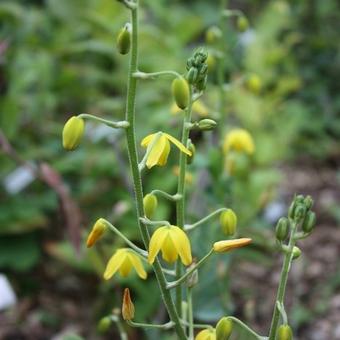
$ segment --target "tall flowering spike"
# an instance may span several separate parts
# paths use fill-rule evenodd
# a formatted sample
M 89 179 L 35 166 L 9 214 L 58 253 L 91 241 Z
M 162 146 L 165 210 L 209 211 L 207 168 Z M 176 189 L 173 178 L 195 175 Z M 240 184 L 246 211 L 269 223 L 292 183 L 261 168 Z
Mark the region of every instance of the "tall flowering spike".
M 142 262 L 140 258 L 132 249 L 126 248 L 119 248 L 114 254 L 109 261 L 105 270 L 104 275 L 104 279 L 106 280 L 110 279 L 118 270 L 122 277 L 127 277 L 133 268 L 134 268 L 140 278 L 141 276 L 142 280 L 147 278 L 147 274 L 143 266 Z
M 174 144 L 181 152 L 183 152 L 189 156 L 191 156 L 191 152 L 180 142 L 177 139 L 166 133 L 161 132 L 159 135 L 159 133 L 151 134 L 147 136 L 142 140 L 141 145 L 144 147 L 148 147 L 150 143 L 152 147 L 148 156 L 147 160 L 146 165 L 149 169 L 156 165 L 163 166 L 167 163 L 168 156 L 170 151 L 170 142 Z
M 62 134 L 62 138 L 63 146 L 66 150 L 71 151 L 77 148 L 80 143 L 84 133 L 85 125 L 84 120 L 76 116 L 73 116 L 65 123 Z
M 219 241 L 214 243 L 213 248 L 215 252 L 227 252 L 237 248 L 243 247 L 251 243 L 252 241 L 252 239 L 248 238 L 242 238 L 238 239 L 230 240 L 225 240 Z
M 123 319 L 129 321 L 133 319 L 134 318 L 135 310 L 134 305 L 131 299 L 130 294 L 129 288 L 125 288 L 123 297 L 122 308 L 122 315 Z
M 216 333 L 215 329 L 211 328 L 208 328 L 201 331 L 196 335 L 195 340 L 216 340 Z
M 254 153 L 255 149 L 255 145 L 254 144 L 253 139 L 249 132 L 243 129 L 233 129 L 226 135 L 223 146 L 223 150 L 226 155 L 229 151 L 233 151 L 242 152 L 250 155 Z
M 86 243 L 88 248 L 93 246 L 96 242 L 98 240 L 102 237 L 105 232 L 107 228 L 107 225 L 105 219 L 101 218 L 97 220 L 88 236 L 87 241 Z
M 150 241 L 149 247 L 149 251 L 148 260 L 151 265 L 153 263 L 159 251 L 162 251 L 162 256 L 165 261 L 172 263 L 176 261 L 179 256 L 183 264 L 187 266 L 191 264 L 192 260 L 190 241 L 184 231 L 178 227 L 173 225 L 171 226 L 164 226 L 157 229 L 153 234 Z

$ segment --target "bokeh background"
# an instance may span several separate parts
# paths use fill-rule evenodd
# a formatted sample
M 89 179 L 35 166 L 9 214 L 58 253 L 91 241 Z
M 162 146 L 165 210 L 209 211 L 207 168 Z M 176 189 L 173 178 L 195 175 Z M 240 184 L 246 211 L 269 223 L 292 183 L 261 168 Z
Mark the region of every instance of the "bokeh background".
M 71 115 L 84 112 L 123 120 L 126 88 L 127 58 L 118 54 L 115 47 L 116 34 L 129 18 L 127 10 L 115 0 L 0 0 L 0 7 L 0 297 L 0 339 L 69 339 L 81 336 L 87 339 L 117 339 L 115 327 L 105 334 L 97 332 L 97 320 L 120 306 L 122 289 L 127 286 L 131 288 L 139 321 L 165 321 L 165 312 L 159 296 L 153 275 L 145 283 L 133 276 L 123 280 L 118 276 L 106 283 L 101 279 L 106 262 L 121 240 L 108 235 L 94 250 L 85 250 L 84 240 L 94 221 L 100 217 L 108 218 L 129 237 L 139 243 L 139 236 L 134 221 L 134 208 L 123 133 L 87 123 L 85 139 L 77 151 L 69 153 L 61 149 L 62 126 Z M 282 260 L 275 244 L 274 229 L 277 219 L 286 213 L 287 207 L 295 192 L 314 196 L 318 222 L 313 235 L 300 243 L 303 254 L 294 264 L 289 281 L 287 307 L 297 339 L 308 340 L 340 339 L 340 212 L 339 208 L 340 186 L 340 84 L 340 6 L 337 0 L 265 1 L 234 0 L 229 2 L 229 8 L 243 10 L 251 25 L 245 32 L 238 32 L 234 19 L 223 21 L 228 34 L 226 41 L 225 106 L 218 112 L 219 93 L 215 69 L 212 63 L 206 92 L 202 99 L 205 108 L 195 113 L 195 117 L 207 116 L 219 120 L 218 130 L 204 134 L 195 132 L 191 137 L 197 147 L 197 155 L 189 170 L 187 222 L 193 222 L 221 206 L 231 206 L 239 215 L 239 233 L 254 238 L 253 246 L 227 256 L 217 257 L 200 271 L 199 284 L 195 289 L 196 320 L 214 323 L 223 315 L 235 314 L 261 333 L 268 330 Z M 169 69 L 184 72 L 187 59 L 198 46 L 214 49 L 205 43 L 206 29 L 219 23 L 220 1 L 190 1 L 142 0 L 141 5 L 140 46 L 140 70 L 148 72 Z M 137 101 L 137 140 L 156 130 L 166 130 L 178 137 L 181 117 L 171 112 L 170 80 L 165 78 L 140 83 Z M 255 155 L 250 159 L 235 159 L 236 171 L 227 172 L 221 146 L 226 132 L 234 127 L 246 128 L 252 135 L 256 145 Z M 145 193 L 157 187 L 174 193 L 177 179 L 175 166 L 177 159 L 174 152 L 167 167 L 150 170 L 144 177 Z M 194 255 L 200 257 L 208 250 L 212 242 L 223 236 L 217 220 L 192 234 Z M 130 339 L 171 339 L 168 335 L 128 329 Z M 174 219 L 173 206 L 162 201 L 156 215 L 162 219 Z M 261 85 L 255 89 L 247 85 L 247 79 L 255 74 Z

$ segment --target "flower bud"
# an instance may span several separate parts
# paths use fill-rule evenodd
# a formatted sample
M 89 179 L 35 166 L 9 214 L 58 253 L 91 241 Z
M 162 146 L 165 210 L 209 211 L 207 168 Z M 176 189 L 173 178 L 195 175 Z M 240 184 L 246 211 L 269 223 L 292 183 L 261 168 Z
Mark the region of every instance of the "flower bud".
M 230 337 L 232 333 L 233 325 L 233 321 L 227 317 L 222 317 L 219 321 L 216 326 L 216 340 L 228 340 Z
M 306 233 L 310 233 L 314 229 L 316 222 L 316 216 L 314 212 L 310 211 L 308 212 L 307 212 L 306 216 L 302 224 L 302 230 Z
M 188 82 L 182 77 L 178 77 L 173 80 L 172 85 L 172 92 L 176 103 L 179 108 L 184 109 L 188 106 L 189 102 L 190 95 L 190 91 Z
M 117 38 L 117 46 L 119 53 L 123 55 L 128 54 L 130 50 L 131 38 L 131 26 L 128 22 L 120 31 Z
M 203 131 L 206 131 L 213 130 L 217 125 L 216 121 L 215 121 L 211 119 L 203 119 L 198 122 L 198 128 Z
M 150 219 L 153 216 L 158 204 L 158 202 L 157 197 L 153 194 L 148 194 L 144 196 L 143 201 L 144 206 L 145 216 Z
M 76 116 L 72 116 L 65 124 L 62 132 L 63 146 L 66 150 L 71 151 L 77 148 L 81 141 L 84 131 L 85 125 L 84 120 Z
M 304 205 L 300 204 L 298 204 L 295 209 L 294 214 L 294 220 L 297 222 L 299 222 L 303 220 L 305 216 L 306 212 L 306 209 Z
M 96 242 L 96 241 L 100 239 L 105 232 L 107 228 L 107 226 L 106 221 L 102 218 L 101 218 L 97 220 L 88 236 L 87 241 L 87 247 L 89 248 L 93 246 Z
M 314 202 L 311 196 L 310 197 L 309 195 L 305 197 L 304 202 L 305 205 L 307 210 L 310 210 L 312 207 Z
M 282 241 L 283 241 L 288 237 L 289 231 L 289 223 L 287 218 L 283 217 L 279 219 L 279 220 L 276 227 L 276 236 L 277 240 Z
M 191 67 L 188 72 L 187 75 L 187 79 L 190 84 L 194 84 L 196 81 L 198 76 L 198 72 L 196 68 L 192 67 Z
M 244 32 L 248 29 L 249 25 L 248 19 L 243 15 L 237 18 L 237 28 L 240 32 Z
M 191 153 L 191 156 L 187 156 L 187 164 L 191 164 L 193 162 L 195 155 L 196 149 L 194 145 L 191 141 L 192 140 L 189 140 L 189 144 L 188 148 Z
M 129 321 L 133 319 L 134 317 L 135 310 L 134 305 L 131 300 L 129 288 L 125 288 L 123 297 L 122 310 L 122 315 L 123 319 Z
M 251 243 L 252 241 L 252 239 L 248 238 L 239 238 L 241 239 L 228 240 L 224 240 L 216 242 L 213 244 L 213 248 L 215 252 L 227 252 L 238 248 L 243 247 Z
M 246 81 L 246 85 L 249 90 L 250 91 L 255 94 L 257 94 L 261 91 L 262 85 L 261 78 L 256 74 L 251 74 Z
M 98 323 L 97 328 L 100 333 L 104 333 L 108 331 L 112 323 L 112 320 L 110 316 L 105 316 L 107 317 L 103 317 Z
M 223 233 L 229 236 L 233 236 L 234 235 L 236 231 L 237 221 L 237 217 L 233 210 L 229 209 L 226 209 L 228 210 L 222 212 L 220 216 L 220 222 L 222 229 Z
M 301 255 L 302 252 L 301 252 L 300 248 L 296 247 L 298 246 L 294 246 L 293 250 L 292 254 L 293 252 L 293 256 L 292 258 L 293 260 L 298 259 Z
M 293 334 L 290 326 L 288 325 L 281 325 L 278 330 L 277 339 L 280 340 L 292 340 L 293 336 Z
M 207 44 L 213 44 L 217 42 L 222 36 L 222 33 L 220 29 L 216 26 L 212 26 L 206 31 L 205 38 Z

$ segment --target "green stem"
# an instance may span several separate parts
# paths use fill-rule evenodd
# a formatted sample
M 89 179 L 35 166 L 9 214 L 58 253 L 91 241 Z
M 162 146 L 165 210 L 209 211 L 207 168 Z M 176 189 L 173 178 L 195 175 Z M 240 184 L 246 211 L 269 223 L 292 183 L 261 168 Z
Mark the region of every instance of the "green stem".
M 144 225 L 151 226 L 170 226 L 170 223 L 168 221 L 162 220 L 157 221 L 153 221 L 145 217 L 141 217 L 140 220 Z
M 184 229 L 185 217 L 185 178 L 187 161 L 187 157 L 185 153 L 180 152 L 179 165 L 179 175 L 178 182 L 177 195 L 181 195 L 181 199 L 176 202 L 176 225 L 180 228 Z M 187 124 L 191 122 L 191 116 L 192 108 L 193 100 L 192 102 L 193 91 L 190 85 L 190 97 L 189 104 L 185 112 L 182 129 L 182 136 L 181 141 L 183 145 L 187 147 L 189 135 L 190 131 L 186 128 Z M 176 308 L 179 315 L 181 315 L 182 293 L 182 287 L 178 286 L 176 289 Z M 179 259 L 176 264 L 176 276 L 178 280 L 182 274 L 182 265 Z
M 138 323 L 130 320 L 126 322 L 130 325 L 130 326 L 138 328 L 144 328 L 159 329 L 168 330 L 174 327 L 174 323 L 171 321 L 164 324 L 156 324 Z
M 151 193 L 152 194 L 161 196 L 169 200 L 174 202 L 179 201 L 182 197 L 182 196 L 178 194 L 172 195 L 165 192 L 161 190 L 159 190 L 155 189 L 157 190 L 152 190 Z
M 137 80 L 133 75 L 138 69 L 138 0 L 135 1 L 136 7 L 131 9 L 132 39 L 128 80 L 126 111 L 126 119 L 130 125 L 126 130 L 127 145 L 130 165 L 133 181 L 135 196 L 137 215 L 137 225 L 140 231 L 145 248 L 148 248 L 150 237 L 147 227 L 140 222 L 140 218 L 144 216 L 143 197 L 142 183 L 138 166 L 138 161 L 135 134 L 135 107 Z M 162 297 L 171 321 L 174 322 L 174 328 L 180 340 L 187 340 L 170 293 L 166 288 L 166 282 L 165 277 L 158 259 L 156 259 L 153 265 L 153 267 L 161 292 Z
M 160 76 L 166 75 L 170 75 L 176 77 L 180 77 L 180 74 L 174 71 L 168 70 L 170 71 L 162 71 L 150 73 L 141 72 L 139 71 L 134 73 L 133 75 L 135 78 L 142 79 L 153 79 Z
M 271 325 L 269 336 L 269 340 L 275 340 L 279 321 L 280 313 L 277 303 L 283 305 L 286 287 L 288 279 L 289 269 L 290 271 L 291 264 L 293 257 L 293 249 L 296 243 L 295 239 L 295 235 L 297 227 L 296 224 L 293 224 L 289 242 L 288 247 L 288 251 L 285 255 L 284 260 L 283 267 L 281 272 L 279 286 L 276 299 Z
M 188 310 L 188 314 L 189 332 L 189 340 L 194 340 L 194 328 L 193 309 L 192 292 L 192 288 L 190 287 L 188 287 L 187 294 Z
M 214 217 L 222 212 L 227 210 L 227 208 L 221 208 L 208 215 L 202 219 L 193 224 L 189 225 L 185 225 L 184 230 L 188 231 L 191 230 L 192 230 L 208 221 Z
M 228 319 L 229 319 L 236 323 L 242 328 L 250 334 L 260 340 L 265 339 L 267 338 L 259 335 L 248 326 L 240 320 L 235 317 L 228 317 Z
M 129 122 L 127 121 L 123 121 L 115 122 L 105 119 L 89 114 L 83 113 L 77 116 L 79 117 L 79 118 L 92 120 L 98 122 L 103 123 L 108 126 L 114 128 L 123 128 L 125 129 L 129 127 Z
M 128 337 L 126 332 L 119 317 L 115 315 L 114 315 L 110 318 L 116 323 L 120 337 L 121 340 L 128 340 Z

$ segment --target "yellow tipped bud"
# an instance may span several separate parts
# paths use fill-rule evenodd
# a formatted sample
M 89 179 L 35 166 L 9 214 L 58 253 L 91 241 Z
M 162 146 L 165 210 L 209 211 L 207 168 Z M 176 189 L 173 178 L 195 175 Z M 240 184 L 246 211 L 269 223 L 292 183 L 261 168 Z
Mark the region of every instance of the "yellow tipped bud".
M 252 241 L 252 239 L 248 238 L 242 238 L 238 239 L 230 240 L 225 240 L 219 241 L 214 243 L 213 248 L 215 252 L 227 252 L 237 248 L 243 247 L 251 243 Z
M 233 321 L 227 317 L 224 317 L 220 319 L 216 326 L 216 340 L 228 340 L 230 337 L 232 333 L 233 327 Z
M 100 239 L 106 230 L 107 228 L 106 221 L 102 218 L 101 218 L 97 220 L 88 236 L 87 241 L 86 243 L 88 248 L 92 247 L 96 242 L 96 241 Z
M 226 209 L 228 210 L 222 212 L 220 216 L 220 223 L 222 227 L 222 231 L 227 235 L 230 236 L 234 235 L 236 231 L 237 221 L 237 217 L 233 210 L 229 209 Z
M 128 22 L 120 31 L 117 38 L 117 47 L 120 54 L 124 55 L 128 53 L 129 53 L 130 49 L 131 39 L 131 26 Z
M 63 129 L 62 136 L 63 146 L 66 150 L 71 151 L 77 148 L 81 141 L 84 131 L 85 125 L 84 120 L 76 116 L 72 116 L 65 124 Z
M 190 91 L 188 82 L 182 77 L 178 77 L 173 80 L 172 85 L 172 92 L 176 103 L 179 108 L 184 109 L 188 106 L 189 102 L 190 95 Z
M 281 325 L 278 330 L 278 334 L 277 339 L 280 340 L 292 340 L 293 336 L 292 330 L 290 326 L 288 325 Z
M 144 196 L 143 202 L 145 214 L 146 217 L 150 219 L 153 216 L 158 204 L 158 202 L 157 197 L 153 194 L 148 194 Z
M 122 310 L 122 315 L 123 319 L 129 321 L 133 319 L 134 317 L 135 310 L 133 302 L 131 300 L 129 288 L 125 288 L 123 297 Z

